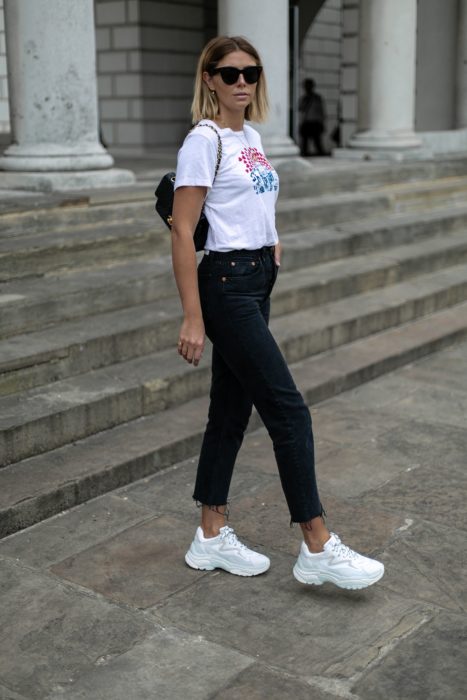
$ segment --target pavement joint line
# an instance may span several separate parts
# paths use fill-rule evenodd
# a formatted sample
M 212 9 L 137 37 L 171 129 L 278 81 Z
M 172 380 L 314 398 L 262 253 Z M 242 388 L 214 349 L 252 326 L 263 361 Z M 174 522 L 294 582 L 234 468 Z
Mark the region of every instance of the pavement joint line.
M 420 603 L 440 612 L 443 611 L 453 614 L 466 614 L 467 608 L 462 607 L 462 605 L 456 601 L 447 587 L 446 582 L 440 581 L 435 575 L 432 579 L 427 572 L 423 572 L 416 567 L 415 560 L 412 560 L 412 564 L 422 576 L 431 582 L 439 583 L 438 588 L 442 587 L 445 595 L 450 599 L 457 609 L 455 610 L 446 606 L 441 603 L 434 603 L 421 598 L 414 598 Z M 404 539 L 398 535 L 399 530 L 398 528 L 388 540 L 385 545 L 385 549 L 388 549 L 399 542 L 403 543 L 407 549 L 416 552 L 417 550 L 410 541 Z M 390 582 L 383 577 L 380 583 L 381 587 L 395 595 L 401 595 L 391 589 Z M 448 533 L 452 533 L 453 528 L 437 523 L 437 528 L 444 530 Z M 416 521 L 417 524 L 425 524 L 429 525 L 431 523 L 425 518 L 418 518 Z M 380 510 L 386 512 L 394 512 L 380 505 Z
M 320 676 L 305 677 L 307 683 L 311 686 L 328 693 L 330 693 L 343 700 L 361 700 L 361 696 L 352 693 L 351 688 L 352 685 L 349 679 L 328 678 Z
M 401 642 L 415 634 L 425 625 L 431 622 L 436 617 L 437 613 L 436 608 L 432 606 L 433 615 L 429 616 L 429 605 L 425 611 L 416 609 L 408 612 L 400 619 L 392 629 L 402 624 L 404 620 L 421 613 L 422 617 L 409 629 L 394 638 L 383 644 L 378 648 L 376 640 L 371 644 L 378 649 L 378 653 L 368 663 L 363 669 L 344 679 L 338 678 L 329 678 L 325 676 L 313 676 L 307 678 L 307 682 L 311 685 L 315 686 L 326 692 L 332 692 L 346 700 L 360 700 L 360 696 L 353 694 L 351 688 L 359 682 L 368 671 L 378 667 L 381 663 Z M 343 659 L 351 657 L 351 653 L 347 657 L 343 657 Z M 392 630 L 386 630 L 387 634 Z
M 298 681 L 304 686 L 308 686 L 309 684 L 307 677 L 300 675 L 296 676 L 286 669 L 281 666 L 256 658 L 254 663 L 259 668 L 274 672 L 283 678 L 292 681 Z M 244 672 L 240 671 L 238 675 L 233 679 L 230 680 L 224 687 L 219 689 L 213 697 L 212 700 L 216 700 L 219 694 L 229 689 L 229 686 Z M 356 700 L 356 696 L 353 696 L 353 700 Z M 206 700 L 211 700 L 210 698 L 206 698 Z

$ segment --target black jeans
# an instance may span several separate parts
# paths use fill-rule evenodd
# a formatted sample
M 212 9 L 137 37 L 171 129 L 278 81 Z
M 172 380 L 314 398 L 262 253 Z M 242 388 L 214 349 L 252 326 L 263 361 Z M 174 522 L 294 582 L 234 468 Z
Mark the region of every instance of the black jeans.
M 253 251 L 245 250 L 222 253 L 211 252 L 203 257 L 198 269 L 199 288 L 206 333 L 213 345 L 212 366 L 212 380 L 208 421 L 201 450 L 193 499 L 205 505 L 226 505 L 234 465 L 254 403 L 272 440 L 282 485 L 293 522 L 306 522 L 323 513 L 317 489 L 314 465 L 314 446 L 310 413 L 293 380 L 283 356 L 268 327 L 271 291 L 276 280 L 278 269 L 274 260 L 273 247 Z

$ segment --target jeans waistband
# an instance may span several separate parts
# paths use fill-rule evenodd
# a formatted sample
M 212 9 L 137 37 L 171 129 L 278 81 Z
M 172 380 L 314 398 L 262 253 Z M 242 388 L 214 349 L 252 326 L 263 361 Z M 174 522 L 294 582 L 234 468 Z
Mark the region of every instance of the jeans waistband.
M 241 258 L 243 257 L 248 259 L 259 258 L 267 254 L 272 254 L 274 250 L 274 246 L 265 246 L 261 248 L 252 250 L 245 249 L 233 250 L 224 252 L 214 251 L 205 251 L 210 260 L 227 260 L 233 258 Z

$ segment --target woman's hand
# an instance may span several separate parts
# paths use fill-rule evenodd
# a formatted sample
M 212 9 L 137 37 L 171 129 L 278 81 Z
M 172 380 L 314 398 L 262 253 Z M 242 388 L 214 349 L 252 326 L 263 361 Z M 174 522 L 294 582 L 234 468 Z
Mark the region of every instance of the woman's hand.
M 182 324 L 179 335 L 178 350 L 179 354 L 189 363 L 198 366 L 200 360 L 205 346 L 205 329 L 202 317 L 194 319 L 185 319 Z
M 274 256 L 275 264 L 279 267 L 281 263 L 282 247 L 280 241 L 278 241 L 274 248 Z

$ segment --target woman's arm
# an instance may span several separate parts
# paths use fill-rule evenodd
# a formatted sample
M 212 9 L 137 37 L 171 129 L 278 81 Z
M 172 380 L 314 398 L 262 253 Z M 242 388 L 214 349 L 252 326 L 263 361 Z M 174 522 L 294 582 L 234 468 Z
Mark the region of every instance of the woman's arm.
M 280 266 L 281 262 L 282 248 L 280 241 L 277 241 L 279 242 L 275 245 L 274 256 L 275 262 L 277 266 Z
M 182 305 L 184 317 L 179 335 L 178 352 L 188 362 L 197 366 L 201 358 L 205 342 L 205 332 L 199 296 L 197 272 L 197 262 L 193 238 L 193 234 L 199 219 L 206 194 L 207 187 L 178 187 L 174 195 L 172 234 L 172 260 L 174 273 Z

